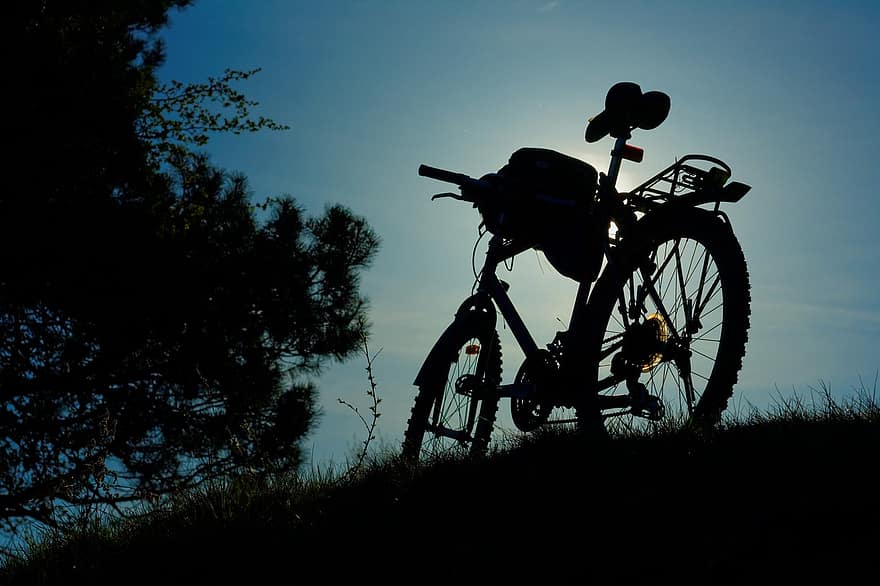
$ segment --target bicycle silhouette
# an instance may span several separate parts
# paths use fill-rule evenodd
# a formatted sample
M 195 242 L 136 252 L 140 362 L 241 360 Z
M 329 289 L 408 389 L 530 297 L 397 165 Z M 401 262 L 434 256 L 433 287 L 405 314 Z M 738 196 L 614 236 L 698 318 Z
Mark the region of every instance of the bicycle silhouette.
M 529 432 L 549 423 L 574 423 L 580 430 L 605 433 L 606 426 L 624 416 L 632 424 L 670 420 L 706 427 L 716 425 L 732 394 L 745 354 L 750 311 L 750 287 L 745 257 L 721 204 L 738 202 L 751 187 L 730 180 L 732 169 L 720 159 L 704 155 L 687 155 L 626 194 L 615 189 L 622 160 L 641 162 L 644 151 L 627 143 L 634 129 L 653 130 L 667 118 L 671 99 L 660 91 L 643 92 L 636 83 L 620 82 L 607 91 L 604 110 L 589 121 L 584 138 L 593 143 L 609 135 L 615 139 L 607 174 L 600 174 L 588 163 L 548 149 L 526 148 L 516 150 L 503 168 L 478 179 L 422 164 L 419 175 L 458 185 L 459 192 L 434 195 L 469 202 L 479 211 L 491 239 L 473 294 L 460 305 L 453 320 L 430 350 L 414 381 L 418 389 L 404 436 L 402 456 L 414 460 L 460 451 L 481 455 L 489 445 L 501 398 L 509 398 L 512 420 L 518 429 Z M 579 283 L 568 327 L 543 348 L 537 345 L 507 294 L 508 285 L 496 276 L 497 265 L 531 248 L 541 250 L 556 270 Z M 501 346 L 496 327 L 499 310 L 525 357 L 512 383 L 502 384 Z

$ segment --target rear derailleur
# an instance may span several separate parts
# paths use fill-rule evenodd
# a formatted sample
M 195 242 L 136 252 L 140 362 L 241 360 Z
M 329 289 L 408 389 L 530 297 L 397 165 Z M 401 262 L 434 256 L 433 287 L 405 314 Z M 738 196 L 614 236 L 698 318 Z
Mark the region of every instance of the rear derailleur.
M 635 379 L 627 379 L 627 388 L 630 398 L 630 412 L 632 415 L 645 418 L 651 421 L 659 421 L 665 416 L 665 406 L 658 396 L 652 395 L 648 392 L 644 384 Z

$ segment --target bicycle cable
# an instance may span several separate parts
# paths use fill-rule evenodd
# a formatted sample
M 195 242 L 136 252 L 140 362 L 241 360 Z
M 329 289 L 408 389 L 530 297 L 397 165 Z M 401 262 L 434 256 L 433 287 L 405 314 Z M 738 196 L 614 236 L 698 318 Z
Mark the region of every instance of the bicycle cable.
M 504 265 L 508 272 L 512 272 L 513 271 L 514 263 L 515 256 L 511 256 L 509 259 L 505 259 L 504 261 Z M 508 263 L 509 260 L 509 265 Z
M 477 272 L 475 259 L 478 246 L 485 235 L 487 231 L 481 223 L 478 227 L 478 236 L 474 245 L 472 253 L 472 271 L 475 278 L 471 293 L 474 294 L 480 279 L 481 272 Z
M 543 263 L 541 261 L 541 256 L 538 250 L 534 248 L 535 255 L 539 269 L 542 275 L 546 274 L 543 267 Z

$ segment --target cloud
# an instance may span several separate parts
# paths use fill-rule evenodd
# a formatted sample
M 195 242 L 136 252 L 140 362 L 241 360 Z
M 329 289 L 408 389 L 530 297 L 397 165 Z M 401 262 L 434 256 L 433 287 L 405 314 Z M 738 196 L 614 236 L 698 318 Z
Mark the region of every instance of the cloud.
M 552 11 L 559 7 L 561 3 L 557 0 L 552 0 L 545 2 L 541 5 L 538 10 L 541 13 L 547 13 Z

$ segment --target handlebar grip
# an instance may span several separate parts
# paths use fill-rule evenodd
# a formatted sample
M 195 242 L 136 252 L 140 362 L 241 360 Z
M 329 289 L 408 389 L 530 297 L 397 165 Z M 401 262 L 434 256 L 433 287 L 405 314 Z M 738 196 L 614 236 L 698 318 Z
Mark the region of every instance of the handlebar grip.
M 464 174 L 454 172 L 438 168 L 432 167 L 423 164 L 418 168 L 419 175 L 446 182 L 455 184 L 460 186 L 473 181 L 470 177 Z

